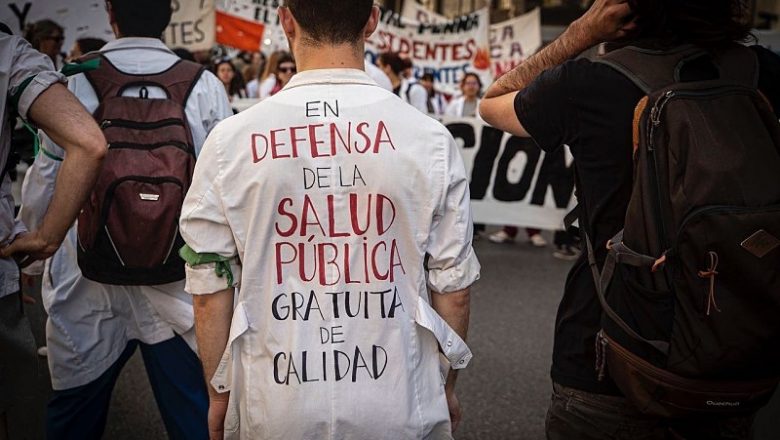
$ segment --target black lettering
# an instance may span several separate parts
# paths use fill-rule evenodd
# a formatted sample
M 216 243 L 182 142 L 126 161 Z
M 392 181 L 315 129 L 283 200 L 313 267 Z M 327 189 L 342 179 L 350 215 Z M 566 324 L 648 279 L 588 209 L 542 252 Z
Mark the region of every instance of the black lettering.
M 494 163 L 500 149 L 502 139 L 505 133 L 489 126 L 485 126 L 482 131 L 480 146 L 474 160 L 470 185 L 471 200 L 482 200 L 486 195 L 490 180 Z
M 548 186 L 552 188 L 553 198 L 557 208 L 564 209 L 568 208 L 573 196 L 574 186 L 574 179 L 573 166 L 567 167 L 565 161 L 565 149 L 561 147 L 552 152 L 546 154 L 541 166 L 532 196 L 531 204 L 543 206 L 546 198 Z
M 24 4 L 24 5 L 21 11 L 20 11 L 15 3 L 12 3 L 8 5 L 17 19 L 19 23 L 19 30 L 23 32 L 25 28 L 26 20 L 32 5 L 31 1 Z
M 508 202 L 519 201 L 524 200 L 529 190 L 534 177 L 534 173 L 540 157 L 541 151 L 532 139 L 528 138 L 521 138 L 513 136 L 508 140 L 503 153 L 499 161 L 493 189 L 493 194 L 496 200 Z M 510 183 L 508 179 L 509 164 L 519 152 L 526 154 L 528 160 L 522 172 L 521 179 L 516 183 Z

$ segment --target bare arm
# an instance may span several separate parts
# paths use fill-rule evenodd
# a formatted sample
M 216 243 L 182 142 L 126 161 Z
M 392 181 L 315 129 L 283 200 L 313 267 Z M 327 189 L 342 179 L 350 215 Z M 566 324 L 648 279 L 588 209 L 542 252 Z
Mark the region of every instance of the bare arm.
M 631 12 L 627 0 L 597 0 L 585 14 L 570 25 L 558 39 L 500 78 L 490 86 L 480 104 L 480 116 L 493 127 L 523 137 L 530 136 L 515 116 L 514 103 L 517 93 L 525 88 L 544 71 L 560 64 L 578 55 L 587 49 L 601 42 L 624 37 L 635 28 L 633 22 L 628 23 L 624 22 Z
M 431 297 L 431 306 L 464 341 L 466 340 L 469 326 L 470 306 L 470 288 L 444 294 L 432 292 Z M 462 417 L 459 403 L 454 391 L 457 378 L 457 370 L 451 369 L 446 380 L 445 389 L 448 399 L 450 410 L 452 426 L 452 431 L 456 430 Z
M 197 295 L 193 296 L 195 328 L 199 354 L 202 363 L 210 400 L 208 422 L 210 439 L 223 439 L 224 420 L 230 393 L 220 393 L 214 389 L 210 382 L 215 373 L 228 342 L 233 310 L 234 289 L 230 288 L 208 295 Z
M 101 165 L 107 151 L 105 138 L 92 117 L 75 97 L 61 84 L 53 84 L 36 99 L 29 109 L 29 119 L 45 132 L 49 137 L 67 152 L 58 175 L 53 198 L 39 229 L 17 239 L 0 253 L 4 258 L 14 255 L 26 265 L 36 260 L 48 258 L 57 250 L 86 200 L 100 171 Z

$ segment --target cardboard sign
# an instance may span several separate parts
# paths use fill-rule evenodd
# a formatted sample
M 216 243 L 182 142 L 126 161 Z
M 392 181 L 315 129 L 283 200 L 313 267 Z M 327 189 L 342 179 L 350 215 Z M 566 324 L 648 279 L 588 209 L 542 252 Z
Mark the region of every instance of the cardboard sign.
M 185 48 L 191 51 L 207 50 L 211 49 L 215 42 L 215 0 L 172 0 L 173 15 L 170 24 L 163 35 L 163 39 L 170 48 Z

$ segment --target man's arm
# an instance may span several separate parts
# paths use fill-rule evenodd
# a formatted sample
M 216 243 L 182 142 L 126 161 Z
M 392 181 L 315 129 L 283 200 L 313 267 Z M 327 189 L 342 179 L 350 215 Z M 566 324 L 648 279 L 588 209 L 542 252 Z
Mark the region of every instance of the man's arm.
M 432 292 L 431 297 L 431 306 L 464 341 L 466 341 L 469 326 L 470 306 L 470 289 L 467 288 L 457 291 L 444 294 Z M 462 416 L 458 399 L 454 393 L 458 370 L 450 369 L 445 386 L 446 393 L 451 416 L 452 430 L 455 431 L 460 423 Z
M 522 137 L 530 136 L 515 115 L 514 104 L 517 93 L 525 88 L 544 71 L 560 64 L 578 55 L 587 49 L 601 42 L 622 38 L 635 30 L 634 21 L 626 22 L 631 13 L 627 0 L 596 0 L 589 10 L 581 17 L 570 25 L 558 39 L 500 78 L 490 86 L 480 104 L 480 115 L 487 123 L 496 128 Z
M 13 255 L 25 265 L 31 263 L 35 260 L 48 258 L 57 250 L 86 200 L 100 171 L 101 165 L 107 151 L 105 138 L 94 120 L 75 97 L 62 84 L 56 83 L 41 93 L 29 108 L 28 118 L 48 135 L 51 139 L 65 150 L 66 154 L 58 176 L 52 201 L 39 229 L 20 237 L 0 252 L 3 258 Z
M 210 401 L 208 417 L 209 435 L 211 439 L 223 439 L 224 421 L 230 392 L 220 393 L 214 389 L 210 382 L 215 373 L 228 342 L 233 310 L 234 289 L 230 288 L 208 295 L 195 295 L 193 299 L 195 330 L 199 354 L 202 364 Z

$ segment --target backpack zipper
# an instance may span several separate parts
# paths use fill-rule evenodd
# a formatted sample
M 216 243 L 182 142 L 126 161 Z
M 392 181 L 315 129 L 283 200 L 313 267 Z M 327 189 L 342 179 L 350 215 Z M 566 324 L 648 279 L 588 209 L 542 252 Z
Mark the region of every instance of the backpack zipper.
M 661 123 L 660 119 L 663 109 L 672 98 L 676 95 L 675 91 L 669 90 L 659 98 L 651 110 L 650 119 L 651 124 L 649 134 L 648 151 L 654 151 L 654 136 L 655 130 Z
M 175 125 L 184 126 L 184 122 L 178 119 L 172 118 L 162 120 L 153 122 L 140 122 L 121 119 L 105 119 L 101 121 L 100 128 L 105 129 L 111 127 L 120 127 L 136 129 L 155 129 Z

